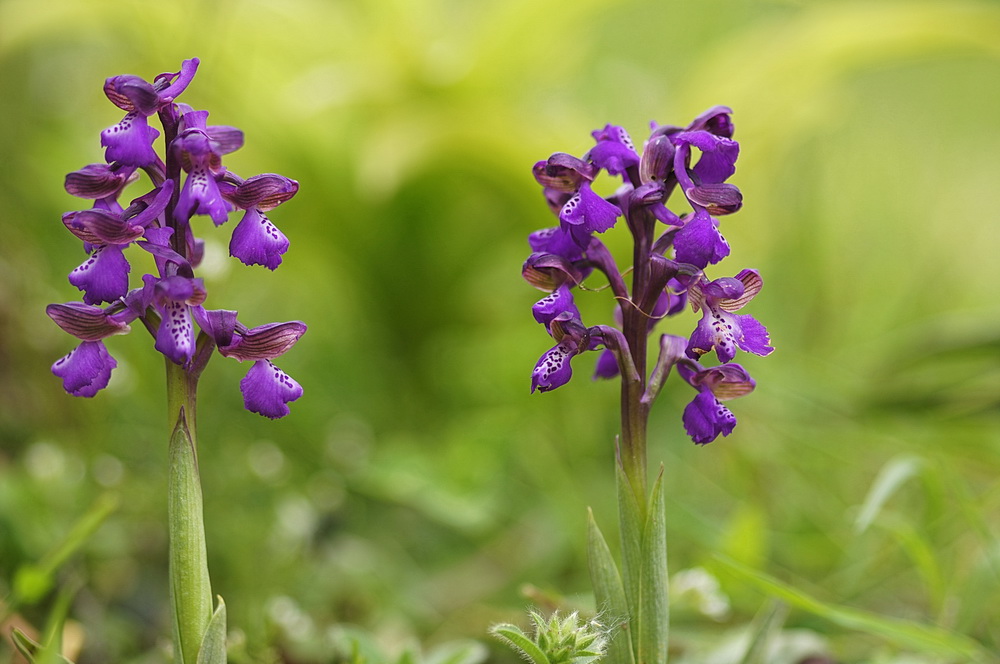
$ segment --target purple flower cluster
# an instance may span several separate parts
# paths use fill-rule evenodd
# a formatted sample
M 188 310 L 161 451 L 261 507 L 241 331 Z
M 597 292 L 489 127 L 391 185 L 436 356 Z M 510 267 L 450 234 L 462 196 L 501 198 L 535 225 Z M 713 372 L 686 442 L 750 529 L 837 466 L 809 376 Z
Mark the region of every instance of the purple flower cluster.
M 543 354 L 532 373 L 532 390 L 548 391 L 566 384 L 572 376 L 571 359 L 586 351 L 603 350 L 597 359 L 595 377 L 609 378 L 619 375 L 641 388 L 641 402 L 647 406 L 655 399 L 672 367 L 698 393 L 683 413 L 683 424 L 695 443 L 704 444 L 732 432 L 737 420 L 722 401 L 748 394 L 756 384 L 742 366 L 733 362 L 737 349 L 763 356 L 772 352 L 766 328 L 752 316 L 737 313 L 762 289 L 762 279 L 756 270 L 744 269 L 733 277 L 709 278 L 704 270 L 728 256 L 731 249 L 719 230 L 719 217 L 738 211 L 743 204 L 740 190 L 726 181 L 734 172 L 740 145 L 732 139 L 731 109 L 719 106 L 705 112 L 685 128 L 654 124 L 640 156 L 624 128 L 609 125 L 592 133 L 597 144 L 580 159 L 561 152 L 535 164 L 533 172 L 560 224 L 529 235 L 532 252 L 523 266 L 522 275 L 532 285 L 548 294 L 533 306 L 534 318 L 545 327 L 557 344 Z M 603 273 L 616 300 L 615 326 L 585 326 L 572 293 L 594 270 Z M 651 374 L 646 376 L 646 344 L 657 322 L 685 311 L 688 303 L 701 317 L 690 337 L 661 335 L 659 356 Z M 633 238 L 632 267 L 623 273 L 598 235 L 614 227 L 623 217 Z M 608 198 L 595 193 L 591 185 L 602 171 L 622 182 Z M 666 206 L 671 195 L 678 187 L 691 210 L 678 214 Z M 698 361 L 713 350 L 721 365 L 706 368 Z M 631 289 L 625 281 L 631 272 Z
M 290 242 L 264 214 L 294 196 L 299 183 L 277 174 L 261 174 L 245 180 L 223 167 L 221 157 L 243 146 L 243 133 L 234 127 L 207 125 L 208 113 L 174 101 L 193 80 L 199 60 L 184 60 L 179 72 L 159 74 L 151 83 L 130 74 L 106 79 L 104 94 L 127 114 L 118 124 L 101 132 L 106 163 L 88 165 L 66 176 L 65 187 L 70 194 L 93 201 L 91 209 L 67 212 L 62 219 L 66 228 L 82 242 L 89 257 L 69 274 L 69 282 L 83 292 L 83 301 L 49 305 L 46 313 L 65 331 L 81 340 L 81 344 L 51 367 L 71 395 L 91 397 L 106 386 L 117 363 L 104 346 L 104 338 L 129 331 L 129 324 L 139 319 L 155 338 L 155 350 L 196 376 L 216 349 L 225 356 L 254 362 L 241 384 L 246 409 L 274 419 L 289 413 L 287 403 L 301 397 L 302 387 L 270 361 L 291 348 L 307 329 L 301 321 L 275 323 L 249 328 L 240 322 L 235 311 L 205 309 L 205 286 L 193 273 L 204 256 L 204 242 L 193 234 L 192 217 L 207 214 L 216 226 L 226 223 L 231 212 L 239 210 L 244 214 L 233 230 L 228 251 L 245 264 L 277 268 Z M 157 274 L 144 274 L 138 287 L 129 289 L 130 264 L 124 253 L 132 244 L 151 255 Z M 153 188 L 124 206 L 120 201 L 127 186 L 141 179 L 141 170 Z M 156 115 L 163 129 L 164 155 L 161 159 L 152 145 L 161 132 L 149 125 L 149 118 Z

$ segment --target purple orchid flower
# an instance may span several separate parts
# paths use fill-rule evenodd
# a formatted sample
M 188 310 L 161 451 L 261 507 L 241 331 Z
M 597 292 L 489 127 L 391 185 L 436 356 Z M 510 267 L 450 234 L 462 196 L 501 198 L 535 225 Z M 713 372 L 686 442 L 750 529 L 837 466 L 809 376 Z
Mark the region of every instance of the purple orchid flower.
M 290 243 L 265 214 L 296 195 L 298 182 L 270 172 L 244 180 L 224 167 L 222 158 L 243 145 L 243 133 L 234 127 L 207 125 L 208 113 L 174 101 L 192 82 L 199 60 L 185 60 L 178 72 L 160 74 L 151 83 L 131 74 L 107 79 L 103 90 L 112 102 L 127 113 L 123 120 L 100 134 L 107 164 L 91 164 L 66 176 L 65 187 L 69 194 L 94 201 L 92 209 L 64 213 L 63 225 L 81 241 L 89 258 L 70 273 L 69 281 L 83 292 L 83 303 L 51 304 L 46 313 L 65 331 L 79 339 L 81 344 L 51 367 L 71 395 L 91 397 L 107 386 L 116 363 L 104 344 L 106 337 L 129 332 L 132 321 L 140 320 L 153 336 L 155 350 L 197 377 L 215 348 L 224 356 L 254 363 L 240 384 L 247 409 L 273 419 L 289 413 L 288 403 L 301 397 L 302 387 L 270 361 L 288 351 L 307 330 L 299 320 L 248 328 L 237 320 L 236 311 L 206 309 L 207 289 L 194 272 L 203 257 L 205 243 L 194 234 L 193 223 L 198 215 L 207 215 L 217 227 L 225 223 L 231 210 L 244 211 L 231 236 L 230 253 L 245 264 L 277 268 Z M 125 255 L 133 243 L 153 256 L 157 273 L 143 275 L 140 287 L 129 289 L 131 266 Z M 139 180 L 138 170 L 144 171 L 154 187 L 124 208 L 119 202 L 128 186 Z M 160 119 L 166 144 L 162 160 L 152 146 L 161 132 L 148 125 L 153 115 Z
M 739 154 L 729 107 L 716 106 L 699 115 L 686 127 L 650 123 L 651 134 L 639 153 L 624 128 L 610 124 L 592 133 L 595 144 L 581 159 L 560 151 L 534 165 L 533 173 L 560 225 L 534 232 L 528 237 L 532 253 L 522 267 L 522 275 L 532 285 L 549 294 L 533 306 L 533 315 L 557 342 L 541 356 L 532 373 L 531 391 L 548 391 L 566 384 L 572 376 L 571 360 L 589 350 L 603 349 L 597 359 L 594 378 L 622 378 L 623 416 L 634 422 L 647 417 L 647 409 L 675 364 L 686 381 L 700 391 L 682 415 L 685 427 L 695 442 L 703 444 L 732 431 L 736 420 L 721 402 L 736 392 L 752 390 L 753 382 L 740 365 L 730 364 L 738 349 L 761 356 L 773 352 L 766 328 L 750 315 L 736 314 L 761 290 L 762 280 L 755 270 L 743 270 L 736 276 L 710 280 L 703 271 L 730 255 L 730 246 L 720 232 L 720 218 L 738 211 L 744 203 L 739 189 L 727 181 L 734 175 Z M 603 275 L 615 301 L 613 326 L 584 326 L 573 298 L 573 288 L 580 288 L 596 274 Z M 666 334 L 651 375 L 646 372 L 646 339 L 662 321 L 685 312 L 687 301 L 702 317 L 689 339 Z M 634 243 L 629 271 L 621 272 L 601 238 L 623 217 Z M 622 180 L 613 196 L 601 197 L 592 185 L 601 172 Z M 722 367 L 705 368 L 695 360 L 714 349 Z M 691 210 L 675 212 L 668 201 L 677 189 Z
M 755 297 L 762 287 L 762 279 L 756 270 L 744 269 L 733 278 L 724 277 L 711 282 L 693 284 L 687 292 L 695 312 L 703 310 L 703 316 L 691 336 L 687 349 L 688 356 L 697 359 L 714 348 L 720 362 L 728 362 L 734 359 L 736 348 L 765 357 L 773 351 L 766 328 L 752 316 L 732 313 L 741 309 Z

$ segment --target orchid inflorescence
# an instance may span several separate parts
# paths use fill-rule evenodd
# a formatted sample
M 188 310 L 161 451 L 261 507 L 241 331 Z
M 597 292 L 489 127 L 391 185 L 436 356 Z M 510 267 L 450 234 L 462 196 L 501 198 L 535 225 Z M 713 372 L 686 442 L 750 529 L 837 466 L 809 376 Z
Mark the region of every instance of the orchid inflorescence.
M 532 252 L 521 271 L 526 281 L 548 294 L 534 305 L 533 314 L 557 343 L 542 355 L 532 374 L 532 390 L 549 391 L 571 380 L 571 359 L 587 351 L 603 349 L 596 362 L 595 378 L 619 377 L 639 388 L 625 393 L 638 395 L 646 408 L 656 398 L 672 368 L 698 393 L 683 411 L 683 424 L 695 443 L 704 444 L 731 433 L 737 420 L 722 402 L 751 392 L 756 384 L 744 368 L 733 362 L 737 349 L 763 356 L 773 352 L 766 329 L 753 316 L 737 314 L 760 290 L 763 282 L 757 270 L 745 269 L 732 276 L 710 279 L 704 271 L 730 254 L 730 246 L 719 231 L 719 217 L 736 212 L 742 205 L 742 193 L 726 181 L 734 172 L 740 145 L 734 140 L 730 109 L 719 105 L 700 115 L 686 128 L 651 123 L 652 131 L 640 156 L 625 129 L 610 124 L 592 134 L 597 144 L 581 158 L 561 152 L 535 164 L 533 172 L 560 224 L 529 235 Z M 585 326 L 572 294 L 596 270 L 604 275 L 617 303 L 615 313 L 616 325 Z M 688 304 L 702 317 L 688 338 L 664 333 L 652 374 L 646 375 L 646 341 L 659 321 L 683 312 Z M 614 227 L 622 217 L 633 237 L 631 288 L 625 283 L 629 271 L 621 271 L 599 235 Z M 623 182 L 612 195 L 603 198 L 591 187 L 601 170 Z M 692 210 L 679 215 L 665 205 L 678 187 Z M 707 367 L 698 361 L 713 350 L 720 364 Z
M 51 367 L 71 395 L 91 397 L 106 386 L 117 363 L 103 343 L 107 337 L 128 332 L 132 322 L 139 319 L 154 337 L 156 350 L 196 378 L 216 348 L 222 355 L 254 363 L 240 385 L 247 410 L 272 418 L 288 414 L 287 403 L 301 397 L 302 387 L 270 361 L 290 349 L 307 329 L 302 321 L 275 323 L 249 328 L 237 320 L 237 311 L 205 309 L 206 289 L 194 272 L 204 256 L 204 241 L 194 235 L 192 220 L 197 215 L 208 215 L 217 227 L 227 222 L 230 213 L 240 209 L 244 214 L 230 236 L 229 254 L 247 265 L 262 265 L 274 271 L 290 243 L 265 214 L 296 194 L 298 182 L 270 172 L 244 180 L 221 165 L 223 156 L 243 146 L 243 132 L 233 127 L 207 125 L 208 113 L 174 101 L 193 80 L 199 59 L 184 60 L 179 72 L 159 74 L 151 83 L 131 74 L 107 78 L 103 92 L 126 113 L 122 121 L 100 133 L 106 163 L 88 165 L 66 176 L 65 187 L 70 194 L 95 201 L 90 209 L 68 212 L 61 218 L 67 229 L 83 242 L 88 258 L 68 275 L 70 283 L 83 291 L 83 301 L 48 305 L 47 314 L 64 330 L 82 342 Z M 139 287 L 129 289 L 130 265 L 123 252 L 133 244 L 151 254 L 158 274 L 144 274 Z M 139 170 L 146 174 L 153 188 L 124 206 L 119 202 L 128 185 L 140 179 Z M 160 132 L 148 124 L 152 115 L 158 116 L 163 130 L 164 154 L 161 159 L 153 145 Z

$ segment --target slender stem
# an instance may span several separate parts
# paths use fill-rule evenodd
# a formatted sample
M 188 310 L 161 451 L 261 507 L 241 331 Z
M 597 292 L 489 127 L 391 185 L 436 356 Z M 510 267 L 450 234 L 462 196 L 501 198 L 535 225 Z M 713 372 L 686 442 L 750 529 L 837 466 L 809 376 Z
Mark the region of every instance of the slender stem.
M 212 594 L 207 564 L 202 495 L 198 469 L 196 445 L 196 395 L 198 372 L 193 372 L 166 360 L 168 412 L 172 428 L 169 451 L 168 504 L 168 521 L 170 594 L 174 623 L 175 661 L 181 664 L 195 664 L 204 636 L 212 614 Z

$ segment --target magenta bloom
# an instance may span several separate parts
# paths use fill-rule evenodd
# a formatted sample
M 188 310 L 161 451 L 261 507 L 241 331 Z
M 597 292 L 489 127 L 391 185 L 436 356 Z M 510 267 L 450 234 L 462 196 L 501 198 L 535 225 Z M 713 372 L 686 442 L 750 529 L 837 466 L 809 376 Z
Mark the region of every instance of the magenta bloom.
M 83 291 L 83 303 L 53 304 L 46 312 L 64 330 L 82 342 L 51 367 L 71 395 L 91 397 L 108 385 L 115 362 L 103 342 L 109 336 L 128 332 L 136 319 L 153 334 L 153 347 L 171 361 L 197 376 L 215 349 L 225 356 L 254 363 L 240 385 L 247 409 L 273 419 L 289 413 L 288 403 L 302 396 L 302 387 L 270 361 L 289 350 L 307 329 L 302 322 L 274 323 L 250 329 L 238 321 L 236 311 L 204 309 L 208 290 L 195 274 L 206 244 L 194 233 L 202 215 L 219 227 L 226 222 L 231 211 L 243 210 L 242 219 L 231 232 L 230 253 L 245 264 L 277 268 L 290 243 L 265 214 L 296 195 L 298 182 L 269 172 L 245 180 L 223 166 L 223 157 L 243 146 L 243 132 L 233 127 L 207 124 L 208 113 L 175 101 L 193 80 L 199 60 L 184 60 L 179 71 L 158 75 L 151 83 L 131 74 L 109 78 L 103 87 L 107 97 L 127 114 L 119 123 L 100 133 L 107 164 L 90 164 L 66 176 L 65 187 L 69 194 L 93 201 L 92 208 L 64 213 L 63 224 L 82 243 L 88 258 L 68 275 L 70 283 Z M 126 255 L 134 245 L 152 255 L 156 273 L 143 275 L 139 286 L 130 288 L 131 266 Z M 123 205 L 125 189 L 137 181 L 142 170 L 153 189 Z M 162 135 L 167 141 L 162 157 L 154 148 L 154 140 Z M 149 126 L 153 117 L 161 123 L 162 132 Z
M 730 256 L 730 246 L 720 231 L 721 219 L 740 210 L 744 199 L 739 189 L 728 181 L 734 174 L 740 150 L 728 108 L 719 105 L 698 116 L 686 127 L 651 124 L 651 131 L 640 152 L 624 128 L 609 124 L 591 133 L 596 143 L 581 159 L 560 151 L 533 165 L 533 174 L 559 224 L 530 234 L 531 254 L 521 268 L 527 282 L 548 294 L 532 307 L 533 314 L 557 343 L 542 355 L 532 372 L 531 389 L 545 392 L 565 385 L 572 377 L 571 360 L 587 351 L 603 349 L 597 358 L 593 377 L 623 379 L 623 412 L 643 412 L 660 392 L 673 367 L 698 393 L 681 415 L 685 428 L 696 443 L 703 444 L 734 431 L 736 416 L 721 402 L 752 390 L 754 381 L 740 365 L 731 364 L 738 350 L 765 357 L 773 351 L 766 328 L 754 316 L 738 313 L 761 291 L 762 279 L 756 270 L 742 270 L 734 277 L 710 278 L 705 271 Z M 584 326 L 572 294 L 575 289 L 611 291 L 614 306 L 614 326 Z M 664 321 L 684 313 L 688 302 L 701 317 L 689 338 L 662 334 L 660 352 L 650 373 L 646 364 L 647 337 Z M 621 270 L 601 237 L 618 225 L 622 218 L 634 242 Z M 601 197 L 592 185 L 602 172 L 621 181 L 611 196 Z M 721 366 L 704 368 L 697 360 L 713 350 Z M 670 198 L 678 190 L 684 210 L 673 207 Z

